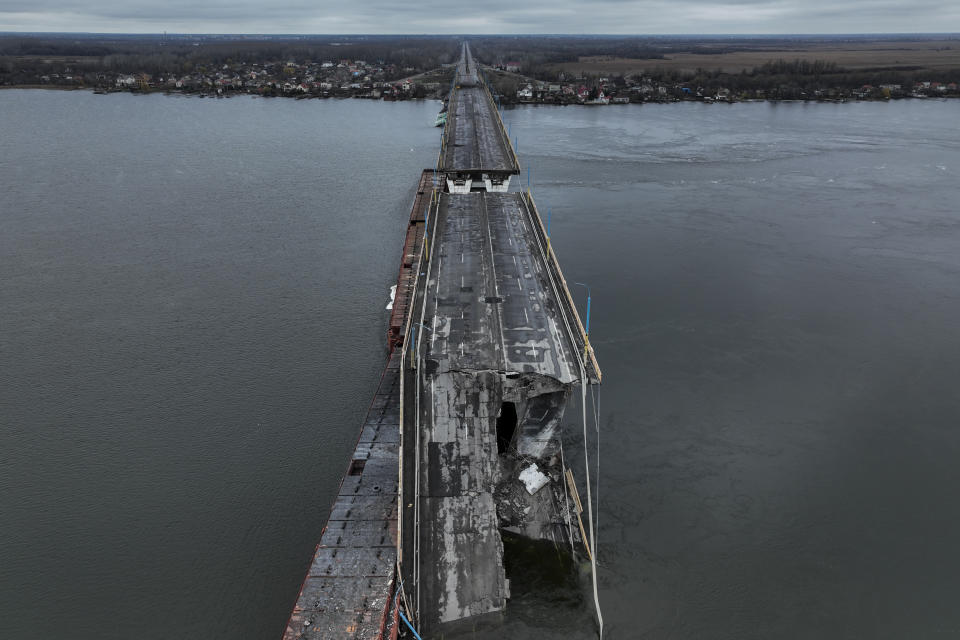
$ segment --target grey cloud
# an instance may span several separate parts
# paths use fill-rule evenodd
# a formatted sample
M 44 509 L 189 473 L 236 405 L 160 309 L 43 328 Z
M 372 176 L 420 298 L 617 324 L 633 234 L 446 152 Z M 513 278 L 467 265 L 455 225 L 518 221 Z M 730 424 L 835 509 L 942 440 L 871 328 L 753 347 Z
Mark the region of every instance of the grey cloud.
M 122 3 L 97 0 L 6 0 L 0 8 L 0 30 L 49 30 L 157 32 L 162 31 L 284 33 L 756 33 L 904 32 L 911 31 L 947 32 L 960 30 L 960 12 L 955 1 L 919 0 L 910 3 L 888 0 L 603 0 L 595 3 L 582 0 L 492 0 L 484 3 L 431 0 L 412 2 L 333 2 L 329 0 L 279 0 L 267 4 L 259 0 L 130 0 Z

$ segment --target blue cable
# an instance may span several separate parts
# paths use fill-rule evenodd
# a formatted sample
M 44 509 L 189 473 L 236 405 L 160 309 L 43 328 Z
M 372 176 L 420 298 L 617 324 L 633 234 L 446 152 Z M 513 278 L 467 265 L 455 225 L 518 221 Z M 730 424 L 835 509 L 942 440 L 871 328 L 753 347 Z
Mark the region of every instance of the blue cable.
M 398 597 L 403 583 L 398 571 L 398 575 L 399 583 L 398 588 L 395 593 L 395 600 L 394 605 L 399 615 L 413 634 L 417 640 L 423 640 L 406 617 L 398 605 Z

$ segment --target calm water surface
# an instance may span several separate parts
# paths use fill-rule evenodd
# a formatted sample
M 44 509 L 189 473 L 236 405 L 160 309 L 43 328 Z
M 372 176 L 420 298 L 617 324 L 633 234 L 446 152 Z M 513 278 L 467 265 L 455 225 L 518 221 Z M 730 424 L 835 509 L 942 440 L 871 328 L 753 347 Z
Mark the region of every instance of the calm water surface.
M 592 339 L 603 367 L 599 539 L 601 594 L 609 638 L 918 638 L 959 636 L 960 396 L 960 213 L 960 102 L 915 101 L 886 104 L 647 105 L 603 108 L 517 108 L 506 114 L 541 210 L 550 209 L 553 240 L 569 280 L 588 282 L 593 289 Z M 437 157 L 436 103 L 177 98 L 2 90 L 0 113 L 0 637 L 279 638 L 384 362 L 385 293 L 395 277 L 403 229 L 419 171 Z M 562 588 L 524 564 L 516 582 L 539 593 L 516 596 L 503 637 L 591 637 L 587 583 Z

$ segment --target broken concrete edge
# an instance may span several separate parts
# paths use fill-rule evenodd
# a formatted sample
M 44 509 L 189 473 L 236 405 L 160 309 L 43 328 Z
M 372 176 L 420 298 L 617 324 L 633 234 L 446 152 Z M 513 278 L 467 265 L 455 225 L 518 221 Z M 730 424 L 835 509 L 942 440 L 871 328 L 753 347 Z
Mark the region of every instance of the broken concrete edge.
M 571 520 L 565 510 L 560 456 L 548 451 L 549 435 L 559 423 L 573 384 L 583 376 L 573 325 L 564 313 L 562 293 L 550 268 L 527 207 L 517 194 L 480 194 L 443 195 L 440 214 L 431 225 L 436 237 L 445 239 L 441 256 L 460 254 L 460 260 L 431 261 L 422 278 L 436 288 L 423 302 L 422 316 L 433 319 L 423 359 L 418 346 L 416 388 L 426 390 L 426 401 L 414 414 L 404 409 L 404 436 L 409 439 L 408 422 L 416 427 L 418 458 L 424 462 L 415 473 L 421 487 L 416 501 L 426 528 L 413 561 L 417 571 L 410 586 L 425 597 L 416 599 L 420 631 L 445 633 L 447 625 L 505 609 L 508 589 L 504 572 L 500 531 L 513 523 L 522 534 L 567 545 Z M 512 451 L 523 434 L 539 457 L 548 454 L 556 487 L 531 501 L 518 481 Z M 514 354 L 531 340 L 547 340 L 548 349 L 532 353 Z M 503 484 L 518 488 L 503 492 L 508 504 L 497 504 L 497 489 Z M 414 314 L 422 307 L 418 289 Z M 511 274 L 501 282 L 498 274 Z M 527 287 L 519 280 L 525 274 Z

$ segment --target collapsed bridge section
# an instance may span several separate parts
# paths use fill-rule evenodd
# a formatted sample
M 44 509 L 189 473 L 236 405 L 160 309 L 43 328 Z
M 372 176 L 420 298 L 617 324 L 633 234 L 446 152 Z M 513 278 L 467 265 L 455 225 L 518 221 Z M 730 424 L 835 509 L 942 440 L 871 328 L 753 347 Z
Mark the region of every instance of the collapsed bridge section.
M 500 530 L 504 524 L 496 493 L 507 482 L 516 482 L 518 451 L 527 459 L 539 459 L 549 452 L 571 385 L 599 382 L 599 373 L 531 200 L 526 194 L 475 192 L 464 194 L 440 194 L 429 218 L 429 248 L 422 259 L 403 367 L 401 561 L 405 600 L 421 631 L 443 632 L 459 621 L 502 611 L 509 595 Z M 541 515 L 541 521 L 516 524 L 524 532 L 559 541 L 570 522 L 552 511 L 551 492 L 541 492 L 541 501 L 531 500 L 526 511 Z

